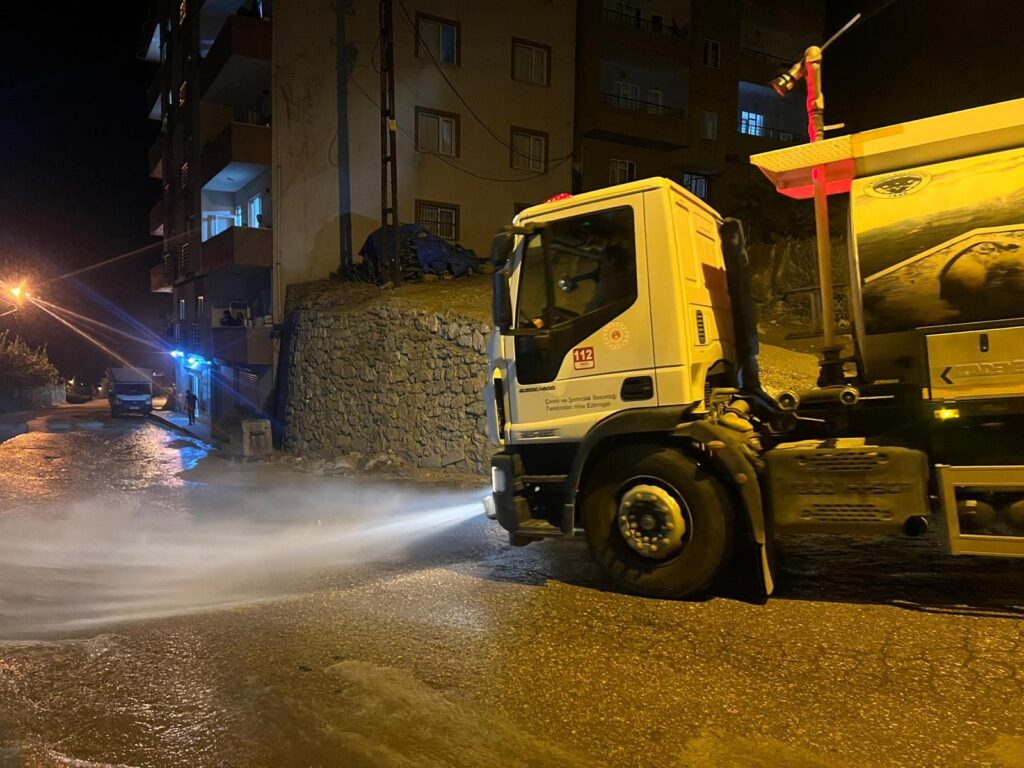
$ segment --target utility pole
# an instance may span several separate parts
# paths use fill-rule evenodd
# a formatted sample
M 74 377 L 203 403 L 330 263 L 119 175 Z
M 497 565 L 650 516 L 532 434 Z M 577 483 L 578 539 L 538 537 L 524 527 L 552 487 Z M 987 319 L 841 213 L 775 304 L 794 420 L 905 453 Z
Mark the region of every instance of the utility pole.
M 401 266 L 397 193 L 397 166 L 396 145 L 397 119 L 395 106 L 394 37 L 392 0 L 379 0 L 380 41 L 381 62 L 380 67 L 380 120 L 381 142 L 381 264 L 390 268 L 392 285 L 397 288 L 401 281 Z

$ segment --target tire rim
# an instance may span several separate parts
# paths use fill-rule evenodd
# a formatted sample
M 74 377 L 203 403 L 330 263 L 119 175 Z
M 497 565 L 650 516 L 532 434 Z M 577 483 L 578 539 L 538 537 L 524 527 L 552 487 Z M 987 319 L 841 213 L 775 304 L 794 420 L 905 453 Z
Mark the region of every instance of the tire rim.
M 647 482 L 641 482 L 630 487 L 620 498 L 616 519 L 623 539 L 629 547 L 642 556 L 662 561 L 678 552 L 689 529 L 684 507 L 678 496 L 664 487 Z

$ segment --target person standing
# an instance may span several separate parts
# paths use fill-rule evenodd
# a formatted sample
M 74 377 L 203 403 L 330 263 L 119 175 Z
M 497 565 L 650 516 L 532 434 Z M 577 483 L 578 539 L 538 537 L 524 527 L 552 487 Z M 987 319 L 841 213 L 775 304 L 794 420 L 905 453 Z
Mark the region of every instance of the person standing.
M 187 412 L 189 425 L 194 425 L 195 423 L 198 400 L 195 394 L 189 389 L 186 394 L 185 401 Z

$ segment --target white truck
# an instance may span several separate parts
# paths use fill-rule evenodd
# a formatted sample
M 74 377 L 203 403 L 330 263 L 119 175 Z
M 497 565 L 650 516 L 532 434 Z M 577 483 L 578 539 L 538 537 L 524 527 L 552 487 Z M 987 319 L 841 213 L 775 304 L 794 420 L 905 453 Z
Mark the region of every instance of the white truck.
M 108 401 L 112 418 L 116 418 L 128 413 L 136 413 L 147 416 L 152 410 L 152 380 L 138 369 L 130 367 L 116 367 L 108 369 L 107 373 L 108 385 Z
M 951 554 L 1024 555 L 1024 99 L 778 150 L 751 158 L 783 194 L 809 198 L 815 179 L 830 194 L 848 194 L 852 336 L 843 350 L 826 350 L 817 389 L 768 397 L 758 381 L 758 343 L 742 227 L 668 179 L 653 178 L 559 199 L 522 211 L 494 244 L 494 323 L 486 397 L 493 444 L 491 513 L 516 545 L 582 533 L 605 574 L 626 591 L 675 598 L 706 590 L 737 557 L 759 565 L 764 593 L 772 593 L 772 540 L 775 533 L 921 534 L 937 521 Z

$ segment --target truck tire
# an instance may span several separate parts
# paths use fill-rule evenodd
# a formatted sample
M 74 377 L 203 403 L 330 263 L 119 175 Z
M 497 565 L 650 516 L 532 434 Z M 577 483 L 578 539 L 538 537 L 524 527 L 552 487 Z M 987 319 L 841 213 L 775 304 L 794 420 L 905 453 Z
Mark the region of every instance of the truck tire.
M 620 448 L 599 459 L 590 473 L 580 498 L 583 525 L 592 557 L 613 582 L 629 592 L 660 598 L 680 598 L 698 594 L 710 588 L 733 554 L 734 511 L 723 486 L 709 473 L 682 452 L 664 446 L 638 445 Z

